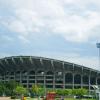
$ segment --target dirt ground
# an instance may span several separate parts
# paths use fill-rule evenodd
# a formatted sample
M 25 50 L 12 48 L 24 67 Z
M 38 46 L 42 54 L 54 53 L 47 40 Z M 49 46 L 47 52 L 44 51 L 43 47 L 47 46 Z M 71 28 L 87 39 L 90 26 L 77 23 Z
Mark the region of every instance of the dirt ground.
M 0 97 L 0 100 L 11 100 L 10 97 Z

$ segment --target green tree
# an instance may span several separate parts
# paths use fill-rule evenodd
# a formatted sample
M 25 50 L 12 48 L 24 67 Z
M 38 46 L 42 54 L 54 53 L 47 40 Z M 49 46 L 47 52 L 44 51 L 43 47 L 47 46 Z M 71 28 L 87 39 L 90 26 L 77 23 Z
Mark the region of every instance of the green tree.
M 14 90 L 18 85 L 18 83 L 14 81 L 10 81 L 6 82 L 0 82 L 0 94 L 1 96 L 5 94 L 5 95 L 10 96 L 14 94 Z
M 44 95 L 45 91 L 45 88 L 41 85 L 37 85 L 33 84 L 32 87 L 32 92 L 36 95 L 40 95 L 38 96 L 43 95 Z
M 72 95 L 77 95 L 78 93 L 78 89 L 72 89 Z
M 57 89 L 56 92 L 57 95 L 71 95 L 72 94 L 72 90 L 70 89 Z
M 82 97 L 84 95 L 88 94 L 88 91 L 85 89 L 83 88 L 79 88 L 81 89 L 74 89 L 72 90 L 72 94 L 75 95 Z
M 70 89 L 64 89 L 63 92 L 64 95 L 72 95 L 72 90 Z
M 78 88 L 78 93 L 76 93 L 80 96 L 86 95 L 88 92 L 86 89 L 82 88 L 80 88 L 79 90 Z
M 27 93 L 27 89 L 22 86 L 17 86 L 15 90 L 15 94 L 16 93 L 20 95 L 25 94 Z
M 56 92 L 57 95 L 63 95 L 64 93 L 65 92 L 61 89 L 57 89 Z
M 0 82 L 0 95 L 3 96 L 1 95 L 5 94 L 6 88 L 5 84 L 2 82 Z
M 15 88 L 19 85 L 16 81 L 12 80 L 6 83 L 5 84 L 6 90 L 6 94 L 10 93 L 8 94 L 12 95 L 14 94 L 14 92 Z
M 39 88 L 38 85 L 32 85 L 32 91 L 36 96 L 39 92 Z

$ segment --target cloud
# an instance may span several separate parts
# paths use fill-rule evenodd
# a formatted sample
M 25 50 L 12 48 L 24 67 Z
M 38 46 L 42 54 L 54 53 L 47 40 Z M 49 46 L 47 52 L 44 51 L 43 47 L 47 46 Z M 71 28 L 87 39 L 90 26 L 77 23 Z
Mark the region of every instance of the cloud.
M 23 51 L 23 55 L 27 54 L 28 51 L 28 55 L 32 55 L 34 51 L 34 55 L 44 56 L 58 59 L 76 63 L 79 64 L 83 64 L 86 66 L 93 66 L 93 68 L 99 69 L 97 66 L 98 61 L 96 57 L 94 56 L 90 57 L 87 51 L 87 56 L 82 55 L 78 54 L 83 52 L 81 51 L 83 50 L 84 51 L 83 47 L 81 48 L 78 46 L 82 43 L 86 43 L 88 46 L 88 42 L 93 43 L 92 48 L 96 42 L 100 40 L 100 5 L 100 1 L 98 0 L 8 0 L 1 0 L 0 3 L 0 27 L 5 33 L 0 34 L 0 43 L 4 44 L 5 43 L 10 48 L 8 44 L 8 42 L 11 43 L 15 43 L 14 47 L 16 43 L 16 48 L 20 45 L 20 49 L 16 55 L 21 54 Z M 81 43 L 75 48 L 83 49 L 82 50 L 75 50 L 78 52 L 76 53 L 72 53 L 71 51 L 75 52 L 74 47 L 70 47 L 67 43 L 69 43 L 70 42 L 74 42 L 71 44 L 75 44 L 76 47 L 77 43 Z M 4 52 L 0 54 L 2 56 L 8 55 L 9 56 L 13 54 L 9 54 L 9 50 L 7 50 L 8 54 Z M 12 53 L 16 51 L 17 52 L 13 46 L 13 50 L 9 49 Z M 48 52 L 44 50 L 47 49 L 48 51 L 48 47 L 50 50 L 52 47 L 52 50 Z M 93 48 L 93 52 L 96 52 Z M 61 43 L 57 41 L 59 41 L 60 39 Z M 56 53 L 55 51 L 54 53 L 55 49 L 56 47 Z M 66 51 L 68 53 L 63 53 Z M 37 50 L 38 48 L 40 51 Z M 37 52 L 35 52 L 36 49 Z
M 41 31 L 45 31 L 47 28 L 50 33 L 48 34 L 57 34 L 64 37 L 67 41 L 76 42 L 87 42 L 92 38 L 95 36 L 100 38 L 99 34 L 96 34 L 92 32 L 91 31 L 95 28 L 99 26 L 100 26 L 100 22 L 99 15 L 100 17 L 100 12 L 96 10 L 96 11 L 87 8 L 91 8 L 92 5 L 93 4 L 97 6 L 97 8 L 99 8 L 98 3 L 100 3 L 94 0 L 90 1 L 83 0 L 85 1 L 78 0 L 74 1 L 75 0 L 40 0 L 28 0 L 30 1 L 25 0 L 21 0 L 19 1 L 15 0 L 11 0 L 9 4 L 9 7 L 13 8 L 12 12 L 16 15 L 12 16 L 15 17 L 15 20 L 11 20 L 11 21 L 8 25 L 9 29 L 16 32 L 21 33 L 21 37 L 23 36 L 23 38 L 29 39 L 26 35 L 26 37 L 23 35 L 28 34 L 29 35 L 36 34 L 38 35 Z M 71 7 L 77 8 L 78 11 L 76 11 Z M 45 34 L 47 32 L 44 32 L 44 33 Z M 91 6 L 89 6 L 90 4 Z
M 11 0 L 8 2 L 0 2 L 2 3 L 11 8 L 12 8 L 12 12 L 14 13 L 13 17 L 11 14 L 11 18 L 12 20 L 7 24 L 9 29 L 14 32 L 20 33 L 21 37 L 26 38 L 28 42 L 29 40 L 29 39 L 26 35 L 26 34 L 31 36 L 33 34 L 37 35 L 41 33 L 43 31 L 44 33 L 42 34 L 46 34 L 46 29 L 48 30 L 49 34 L 57 34 L 65 38 L 65 40 L 73 42 L 87 42 L 93 38 L 99 36 L 99 38 L 100 38 L 99 34 L 95 34 L 96 28 L 96 27 L 100 26 L 100 18 L 99 20 L 100 13 L 97 9 L 96 11 L 97 7 L 98 9 L 100 8 L 98 4 L 100 3 L 99 1 L 91 0 L 85 1 L 87 0 L 81 1 L 83 0 L 47 0 L 28 0 L 30 1 L 24 0 L 19 0 L 21 1 L 15 0 Z M 91 9 L 94 4 L 96 6 L 94 11 L 94 9 Z M 95 31 L 93 32 L 91 31 L 95 29 Z M 19 35 L 18 37 L 20 37 Z

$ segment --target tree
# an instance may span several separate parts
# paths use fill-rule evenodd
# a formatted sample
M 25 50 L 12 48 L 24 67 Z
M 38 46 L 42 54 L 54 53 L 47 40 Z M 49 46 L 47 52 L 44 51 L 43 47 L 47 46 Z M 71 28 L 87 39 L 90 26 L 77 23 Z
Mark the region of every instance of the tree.
M 45 91 L 44 87 L 41 85 L 37 85 L 33 84 L 32 87 L 32 92 L 36 95 L 40 95 L 38 96 L 43 95 L 44 95 Z
M 57 89 L 56 92 L 57 95 L 63 95 L 64 93 L 65 92 L 61 89 Z
M 5 84 L 2 82 L 0 82 L 0 95 L 3 96 L 1 95 L 5 94 L 6 88 Z
M 78 89 L 73 89 L 72 92 L 73 95 L 78 95 L 76 96 L 82 97 L 82 96 L 87 94 L 88 92 L 86 89 L 82 88 Z
M 56 92 L 57 95 L 71 95 L 72 94 L 72 90 L 70 89 L 57 89 Z
M 7 95 L 9 93 L 11 95 L 15 94 L 14 93 L 15 88 L 19 85 L 16 81 L 12 80 L 10 81 L 6 83 L 5 82 L 6 91 Z
M 16 93 L 20 95 L 25 94 L 27 93 L 27 89 L 22 86 L 17 86 L 15 90 L 15 94 Z
M 64 95 L 72 95 L 72 90 L 70 89 L 64 89 L 63 92 Z
M 78 93 L 78 89 L 72 89 L 72 95 L 77 95 Z
M 6 84 L 6 88 L 7 87 L 12 90 L 14 89 L 19 85 L 16 81 L 12 80 L 10 81 Z
M 80 96 L 86 95 L 88 92 L 86 89 L 82 88 L 80 88 L 79 90 L 78 88 L 78 93 L 76 93 Z
M 4 95 L 9 96 L 10 96 L 14 95 L 14 91 L 15 89 L 19 84 L 15 81 L 11 80 L 13 81 L 4 82 L 0 82 L 0 96 Z

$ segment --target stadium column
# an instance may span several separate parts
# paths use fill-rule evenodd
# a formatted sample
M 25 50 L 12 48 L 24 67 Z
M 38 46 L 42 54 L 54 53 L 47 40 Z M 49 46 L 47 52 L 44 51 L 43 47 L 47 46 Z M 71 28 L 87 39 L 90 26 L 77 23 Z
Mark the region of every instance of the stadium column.
M 98 85 L 97 80 L 98 72 L 96 75 L 96 85 Z
M 6 80 L 6 79 L 5 75 L 7 74 L 4 74 L 3 78 L 4 80 L 4 84 Z
M 83 68 L 82 66 L 82 70 L 81 79 L 81 88 L 83 88 Z
M 27 90 L 29 87 L 29 73 L 28 75 L 29 72 L 27 70 Z
M 6 73 L 4 73 L 2 77 L 2 81 L 5 82 L 6 78 L 5 74 L 6 76 Z
M 14 73 L 14 81 L 15 79 L 15 71 Z
M 36 81 L 37 75 L 36 77 L 37 73 L 36 71 L 35 74 L 35 85 L 37 85 L 37 79 Z
M 73 86 L 72 88 L 74 89 L 74 63 L 73 66 L 73 74 L 72 72 L 73 78 L 73 84 L 72 82 Z
M 22 72 L 20 70 L 20 83 L 22 83 Z
M 46 73 L 45 75 L 46 72 L 45 71 L 41 73 L 43 77 L 44 81 L 43 85 L 45 89 L 45 94 L 46 92 Z M 40 58 L 40 61 L 42 68 L 44 65 L 42 58 Z
M 65 89 L 65 72 L 63 72 L 63 89 Z
M 83 88 L 83 73 L 81 76 L 81 88 Z
M 8 80 L 7 78 L 8 82 L 10 79 L 9 73 L 7 73 L 9 74 L 5 73 L 5 80 L 7 75 Z
M 55 76 L 54 65 L 53 60 L 51 60 L 52 71 L 53 70 L 54 71 L 53 78 L 53 89 L 55 89 Z
M 90 89 L 91 85 L 90 87 L 91 84 L 90 83 L 91 72 L 90 70 L 89 77 L 89 94 L 90 92 L 91 87 Z
M 46 71 L 44 74 L 44 84 L 45 94 L 46 96 Z
M 65 76 L 64 65 L 64 61 L 63 63 L 63 89 L 65 89 Z
M 53 81 L 53 89 L 55 89 L 55 75 L 56 73 L 54 71 L 54 74 L 53 78 L 54 76 Z
M 74 72 L 73 74 L 73 90 L 74 88 Z

